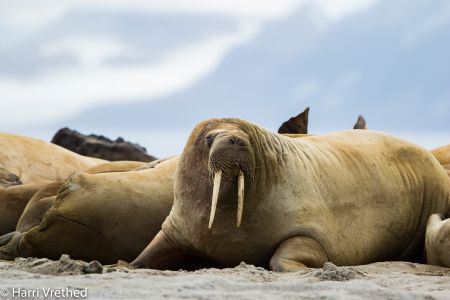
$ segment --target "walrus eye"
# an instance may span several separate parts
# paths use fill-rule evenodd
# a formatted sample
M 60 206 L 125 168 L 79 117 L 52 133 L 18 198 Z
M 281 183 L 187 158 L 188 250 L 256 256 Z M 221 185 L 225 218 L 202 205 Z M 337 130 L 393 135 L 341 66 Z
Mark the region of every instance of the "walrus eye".
M 206 135 L 205 140 L 208 147 L 211 147 L 212 144 L 214 139 L 212 135 L 211 134 L 207 134 L 209 135 Z

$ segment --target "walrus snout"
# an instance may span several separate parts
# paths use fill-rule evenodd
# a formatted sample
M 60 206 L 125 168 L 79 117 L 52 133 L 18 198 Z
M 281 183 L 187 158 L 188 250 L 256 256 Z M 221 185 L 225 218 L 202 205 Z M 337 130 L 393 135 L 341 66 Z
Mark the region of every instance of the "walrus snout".
M 205 135 L 205 143 L 210 149 L 208 165 L 210 172 L 214 178 L 210 217 L 208 228 L 211 228 L 215 217 L 221 182 L 223 180 L 233 182 L 237 181 L 237 192 L 238 199 L 237 210 L 237 227 L 239 227 L 242 221 L 244 202 L 244 193 L 246 184 L 253 182 L 254 167 L 255 163 L 254 161 L 252 148 L 248 138 L 243 133 L 236 131 L 216 130 Z M 232 185 L 234 189 L 236 186 Z

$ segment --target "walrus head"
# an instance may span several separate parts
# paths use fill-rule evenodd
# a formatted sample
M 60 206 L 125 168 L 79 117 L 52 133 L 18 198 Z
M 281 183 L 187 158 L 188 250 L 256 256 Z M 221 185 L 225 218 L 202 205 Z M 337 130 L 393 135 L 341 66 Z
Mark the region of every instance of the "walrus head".
M 213 190 L 209 223 L 208 227 L 211 228 L 215 217 L 221 182 L 226 181 L 231 183 L 229 188 L 233 188 L 237 181 L 237 227 L 241 225 L 244 203 L 244 194 L 246 182 L 251 185 L 254 179 L 255 169 L 255 160 L 253 150 L 248 135 L 241 130 L 235 129 L 228 130 L 224 129 L 216 129 L 208 132 L 205 137 L 205 144 L 209 149 L 208 168 L 210 173 L 213 177 Z
M 250 199 L 250 195 L 256 175 L 256 158 L 255 151 L 258 147 L 254 137 L 252 137 L 251 130 L 252 126 L 237 119 L 211 119 L 201 123 L 193 130 L 180 159 L 175 178 L 175 197 L 174 212 L 184 215 L 193 209 L 203 217 L 199 221 L 207 223 L 208 228 L 211 229 L 218 212 L 222 215 L 233 217 L 238 228 L 243 221 L 245 199 Z M 231 219 L 227 218 L 220 224 L 230 229 L 228 223 Z

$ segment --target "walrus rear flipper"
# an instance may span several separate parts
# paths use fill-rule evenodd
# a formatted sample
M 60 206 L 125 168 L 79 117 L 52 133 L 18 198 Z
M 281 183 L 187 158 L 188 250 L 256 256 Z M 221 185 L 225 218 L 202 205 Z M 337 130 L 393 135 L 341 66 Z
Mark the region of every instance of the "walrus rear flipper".
M 130 265 L 130 267 L 139 268 L 146 268 L 162 270 L 177 270 L 181 269 L 188 270 L 193 270 L 213 266 L 210 261 L 192 253 L 191 251 L 180 246 L 172 240 L 161 230 L 150 243 Z

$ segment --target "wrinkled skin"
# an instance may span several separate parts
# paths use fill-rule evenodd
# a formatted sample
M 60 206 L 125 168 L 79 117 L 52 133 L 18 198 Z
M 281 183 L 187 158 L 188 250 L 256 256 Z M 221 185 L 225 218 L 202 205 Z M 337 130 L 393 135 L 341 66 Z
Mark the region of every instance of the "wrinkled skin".
M 277 271 L 293 271 L 307 267 L 321 267 L 327 260 L 339 265 L 354 265 L 389 260 L 408 260 L 416 256 L 423 246 L 428 216 L 434 213 L 450 214 L 450 179 L 433 156 L 426 150 L 383 133 L 367 131 L 344 131 L 323 136 L 294 139 L 272 133 L 251 123 L 236 119 L 211 119 L 201 123 L 193 130 L 180 158 L 175 178 L 174 205 L 160 232 L 132 264 L 133 266 L 161 269 L 176 269 L 189 258 L 204 258 L 224 267 L 235 266 L 242 261 Z M 236 227 L 237 201 L 237 175 L 242 171 L 245 175 L 245 200 L 242 224 Z M 215 219 L 210 230 L 213 186 L 212 174 L 218 168 L 224 168 Z
M 3 238 L 8 239 L 9 243 L 0 248 L 0 257 L 4 259 L 11 259 L 15 257 L 46 257 L 52 259 L 57 259 L 63 254 L 69 254 L 71 258 L 86 260 L 97 260 L 104 264 L 113 263 L 120 259 L 129 261 L 134 258 L 157 233 L 163 221 L 169 213 L 173 200 L 173 178 L 177 162 L 177 157 L 140 166 L 137 171 L 119 171 L 93 174 L 81 173 L 72 176 L 60 187 L 56 197 L 52 196 L 52 187 L 48 186 L 48 191 L 40 190 L 41 195 L 36 195 L 36 201 L 29 201 L 34 205 L 27 217 L 21 216 L 27 221 L 20 222 L 16 233 Z M 39 222 L 39 204 L 46 211 L 41 222 Z M 50 203 L 51 208 L 45 207 Z
M 56 133 L 52 139 L 52 143 L 56 144 L 60 146 L 82 155 L 99 158 L 111 161 L 137 161 L 150 162 L 156 160 L 156 158 L 147 154 L 146 149 L 140 145 L 129 142 L 121 138 L 119 138 L 114 141 L 103 136 L 95 135 L 85 135 L 68 128 L 62 128 Z

